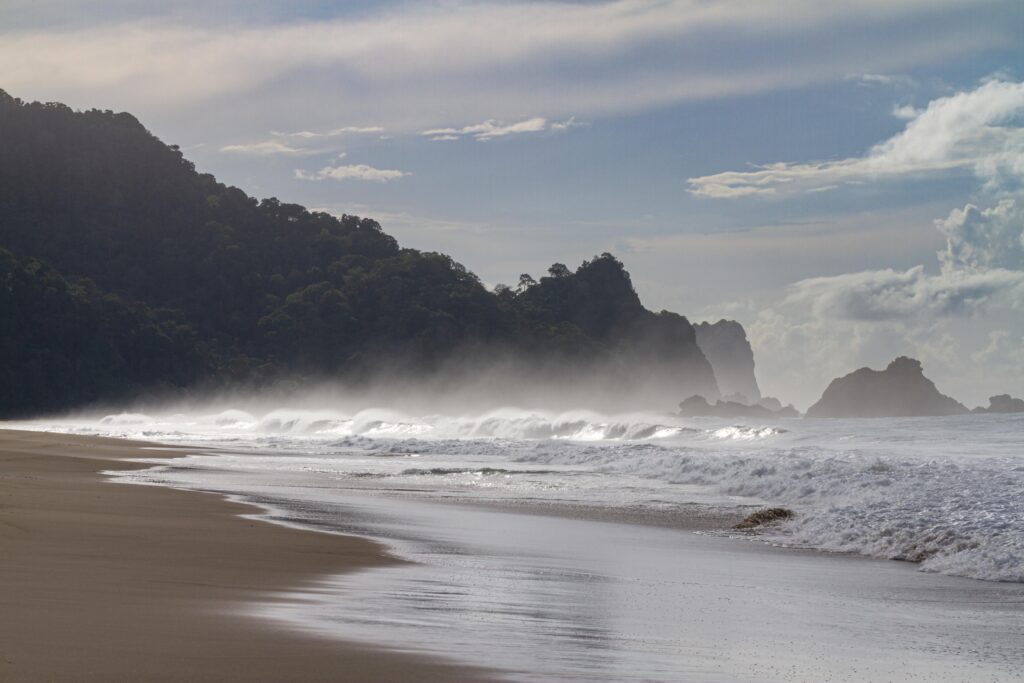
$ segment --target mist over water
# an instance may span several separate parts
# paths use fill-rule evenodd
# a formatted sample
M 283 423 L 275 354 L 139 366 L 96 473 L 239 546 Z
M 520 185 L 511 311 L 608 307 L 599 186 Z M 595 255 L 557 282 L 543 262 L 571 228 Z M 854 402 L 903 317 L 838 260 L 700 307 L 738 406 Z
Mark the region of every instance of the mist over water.
M 949 418 L 850 420 L 779 419 L 741 422 L 711 419 L 688 419 L 657 411 L 614 413 L 593 410 L 472 406 L 467 393 L 441 396 L 390 395 L 388 407 L 365 407 L 383 395 L 331 396 L 322 393 L 285 405 L 259 399 L 131 413 L 85 415 L 39 423 L 35 427 L 193 445 L 197 454 L 151 470 L 124 474 L 125 479 L 245 493 L 244 481 L 285 481 L 341 491 L 366 490 L 448 500 L 554 505 L 691 515 L 694 506 L 734 514 L 747 506 L 784 505 L 798 513 L 794 519 L 756 536 L 757 540 L 918 562 L 921 570 L 988 580 L 1024 582 L 1024 415 L 971 415 Z M 228 450 L 218 456 L 201 454 L 204 446 Z

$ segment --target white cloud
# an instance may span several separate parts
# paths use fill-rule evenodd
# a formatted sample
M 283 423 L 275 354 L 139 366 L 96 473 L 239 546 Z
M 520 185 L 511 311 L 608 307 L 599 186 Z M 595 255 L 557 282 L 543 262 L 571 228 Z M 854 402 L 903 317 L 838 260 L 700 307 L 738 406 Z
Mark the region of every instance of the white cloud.
M 865 155 L 836 161 L 797 163 L 779 162 L 756 167 L 753 171 L 732 171 L 689 179 L 691 194 L 714 198 L 735 198 L 753 195 L 792 195 L 855 182 L 872 182 L 930 175 L 957 170 L 970 170 L 993 183 L 1000 183 L 1011 177 L 1024 177 L 1024 129 L 1015 118 L 1024 113 L 1024 84 L 991 79 L 974 90 L 934 100 L 922 111 L 899 110 L 904 116 L 911 117 L 902 132 L 870 149 Z
M 909 354 L 918 357 L 944 390 L 970 402 L 980 402 L 996 391 L 1024 391 L 1024 370 L 1014 363 L 1022 356 L 1013 343 L 1024 335 L 1024 140 L 1020 123 L 1024 108 L 1024 84 L 992 78 L 971 91 L 937 99 L 921 110 L 902 108 L 894 112 L 909 121 L 901 133 L 871 148 L 865 155 L 836 161 L 795 164 L 778 163 L 743 172 L 725 173 L 691 180 L 693 193 L 706 196 L 733 197 L 754 194 L 787 195 L 831 189 L 847 184 L 894 180 L 953 171 L 975 175 L 990 206 L 965 205 L 933 223 L 946 242 L 937 254 L 939 270 L 931 274 L 923 265 L 902 269 L 879 269 L 803 279 L 789 285 L 778 301 L 762 306 L 747 329 L 757 355 L 760 378 L 768 391 L 787 393 L 804 406 L 815 400 L 830 379 L 861 366 L 883 367 L 894 355 Z M 1002 381 L 997 387 L 990 384 L 996 376 Z
M 319 170 L 311 173 L 300 169 L 295 170 L 295 177 L 303 180 L 318 181 L 329 179 L 338 181 L 355 180 L 378 182 L 387 182 L 411 175 L 410 173 L 398 170 L 380 169 L 364 164 L 350 164 L 345 165 L 326 166 Z M 339 161 L 347 155 L 343 153 L 338 157 Z
M 953 315 L 971 315 L 983 309 L 998 297 L 1011 306 L 1024 306 L 1024 272 L 999 269 L 974 272 L 949 271 L 936 275 L 928 275 L 921 265 L 904 271 L 888 269 L 867 271 L 803 280 L 791 285 L 789 293 L 780 305 L 804 311 L 818 318 L 866 321 L 924 319 Z
M 1004 199 L 992 208 L 982 209 L 970 204 L 961 209 L 954 209 L 946 219 L 936 221 L 936 226 L 947 238 L 946 249 L 938 255 L 944 272 L 967 271 L 977 272 L 997 268 L 1024 270 L 1024 207 L 1020 207 L 1015 199 Z
M 222 152 L 260 156 L 285 155 L 303 156 L 320 154 L 330 152 L 330 148 L 304 146 L 312 140 L 318 140 L 332 138 L 348 134 L 374 134 L 383 132 L 384 128 L 377 126 L 360 127 L 354 126 L 347 126 L 329 130 L 325 132 L 316 132 L 304 130 L 290 133 L 275 131 L 269 131 L 274 139 L 251 143 L 227 145 L 220 148 Z
M 304 148 L 294 147 L 276 140 L 253 143 L 228 145 L 219 148 L 222 152 L 260 156 L 283 155 L 306 155 L 319 153 L 322 150 L 313 150 Z
M 910 105 L 901 105 L 893 108 L 892 114 L 897 118 L 908 120 L 913 120 L 922 114 L 924 110 L 917 109 Z
M 534 117 L 510 124 L 506 124 L 492 119 L 481 123 L 469 125 L 459 128 L 436 128 L 423 131 L 421 135 L 428 137 L 434 141 L 445 141 L 456 140 L 463 136 L 470 136 L 480 141 L 487 141 L 495 138 L 527 133 L 535 133 L 547 131 L 564 131 L 571 127 L 580 125 L 573 116 L 564 121 L 549 123 L 545 117 Z
M 855 74 L 847 76 L 847 80 L 853 80 L 864 86 L 879 86 L 899 88 L 910 88 L 917 85 L 916 81 L 911 77 L 904 75 L 882 74 Z
M 315 132 L 306 130 L 289 133 L 275 131 L 271 131 L 271 135 L 278 137 L 295 137 L 305 139 L 311 139 L 329 137 L 335 137 L 350 134 L 376 134 L 383 133 L 385 129 L 380 126 L 345 126 L 332 129 L 325 132 Z
M 970 205 L 952 211 L 946 219 L 935 221 L 936 228 L 946 237 L 946 248 L 937 254 L 942 270 L 930 275 L 922 265 L 904 270 L 882 269 L 805 279 L 790 285 L 780 301 L 762 308 L 748 331 L 757 356 L 761 379 L 768 388 L 783 386 L 802 406 L 814 401 L 829 379 L 864 365 L 882 366 L 895 355 L 910 354 L 924 361 L 930 377 L 941 378 L 958 397 L 978 404 L 993 393 L 1024 390 L 1024 366 L 1015 363 L 1024 356 L 1013 340 L 1024 336 L 1024 214 L 1013 199 L 1003 199 L 987 210 Z M 1001 378 L 998 387 L 991 384 L 995 377 Z

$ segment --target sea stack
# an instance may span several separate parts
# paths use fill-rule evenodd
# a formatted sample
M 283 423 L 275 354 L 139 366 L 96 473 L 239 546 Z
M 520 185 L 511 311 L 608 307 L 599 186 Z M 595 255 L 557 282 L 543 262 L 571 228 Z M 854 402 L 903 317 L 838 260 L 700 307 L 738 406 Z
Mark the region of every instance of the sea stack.
M 754 356 L 744 329 L 740 323 L 736 321 L 722 319 L 715 323 L 703 322 L 694 326 L 698 346 L 712 366 L 721 395 L 733 401 L 750 405 L 757 404 L 761 400 L 761 395 L 754 372 Z
M 978 413 L 1011 414 L 1014 413 L 1024 413 L 1024 400 L 1005 394 L 993 396 L 989 399 L 990 404 L 987 408 L 981 407 L 976 408 L 971 412 Z
M 819 401 L 808 409 L 806 417 L 893 417 L 946 416 L 967 413 L 967 408 L 954 399 L 939 392 L 932 381 L 925 377 L 920 361 L 907 357 L 898 357 L 882 372 L 865 367 L 832 381 Z

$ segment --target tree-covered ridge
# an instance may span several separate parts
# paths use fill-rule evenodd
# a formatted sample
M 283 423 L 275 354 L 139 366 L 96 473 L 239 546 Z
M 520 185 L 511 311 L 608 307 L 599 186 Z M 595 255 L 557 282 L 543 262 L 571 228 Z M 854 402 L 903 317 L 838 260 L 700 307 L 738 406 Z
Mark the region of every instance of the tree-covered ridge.
M 129 304 L 115 295 L 101 293 L 91 281 L 83 280 L 71 285 L 46 264 L 35 259 L 19 260 L 7 250 L 0 249 L 0 319 L 3 331 L 0 341 L 0 413 L 18 413 L 29 407 L 39 410 L 54 409 L 101 399 L 123 397 L 142 390 L 156 391 L 166 386 L 185 386 L 200 380 L 206 369 L 194 332 L 170 311 L 153 311 L 140 304 Z
M 25 104 L 0 95 L 0 214 L 4 247 L 48 261 L 62 273 L 92 279 L 102 288 L 151 305 L 180 310 L 217 355 L 250 365 L 265 360 L 334 369 L 370 341 L 421 344 L 424 339 L 495 335 L 497 305 L 476 278 L 445 256 L 400 249 L 375 221 L 349 216 L 340 219 L 271 198 L 260 202 L 195 170 L 176 148 L 164 145 L 129 115 L 98 111 L 77 113 L 60 104 Z
M 622 264 L 606 253 L 573 270 L 556 263 L 538 283 L 524 274 L 517 288 L 500 287 L 489 293 L 476 276 L 446 255 L 401 248 L 374 220 L 315 212 L 271 198 L 259 201 L 196 170 L 175 146 L 165 145 L 130 115 L 97 110 L 77 112 L 61 104 L 24 103 L 0 91 L 0 246 L 10 250 L 6 268 L 22 282 L 0 312 L 4 330 L 19 328 L 4 341 L 29 353 L 45 348 L 56 366 L 83 366 L 82 393 L 66 394 L 65 406 L 156 385 L 182 387 L 268 381 L 284 377 L 367 376 L 387 359 L 427 372 L 469 349 L 496 349 L 524 357 L 611 364 L 638 383 L 645 375 L 638 363 L 674 363 L 676 379 L 691 379 L 709 396 L 717 393 L 710 367 L 697 347 L 692 326 L 681 316 L 644 309 Z M 1 362 L 10 387 L 29 382 L 48 386 L 53 378 L 17 354 L 8 354 Z M 153 357 L 137 367 L 122 340 L 151 327 L 175 344 L 173 353 L 156 344 L 143 345 Z M 5 411 L 59 406 L 59 393 L 12 391 Z M 51 288 L 65 301 L 46 324 L 29 309 Z M 62 342 L 82 335 L 95 337 L 94 345 Z M 96 374 L 95 387 L 87 392 L 89 372 Z M 155 357 L 169 352 L 166 368 Z

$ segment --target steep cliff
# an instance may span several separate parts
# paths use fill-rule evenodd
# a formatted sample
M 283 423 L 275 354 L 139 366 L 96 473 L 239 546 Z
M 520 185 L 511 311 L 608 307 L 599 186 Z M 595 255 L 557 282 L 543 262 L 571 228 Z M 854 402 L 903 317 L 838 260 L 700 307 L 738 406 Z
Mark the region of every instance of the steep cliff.
M 703 322 L 694 326 L 698 345 L 712 366 L 721 395 L 732 398 L 742 398 L 742 403 L 755 404 L 760 401 L 761 395 L 754 372 L 754 360 L 753 353 L 744 329 L 740 323 L 724 319 L 714 323 Z

